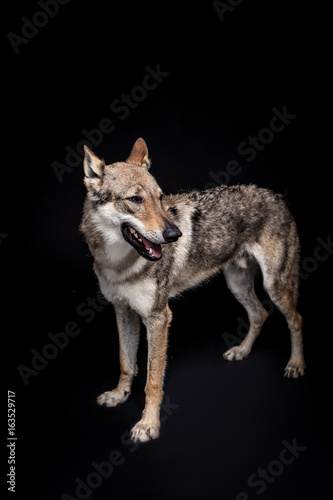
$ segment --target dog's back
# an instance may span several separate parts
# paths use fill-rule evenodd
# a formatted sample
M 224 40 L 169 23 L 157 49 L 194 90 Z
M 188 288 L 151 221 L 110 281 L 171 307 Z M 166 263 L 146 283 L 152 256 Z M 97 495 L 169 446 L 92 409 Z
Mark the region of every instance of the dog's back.
M 279 279 L 283 279 L 283 275 L 288 273 L 290 266 L 296 264 L 295 259 L 298 254 L 298 237 L 295 223 L 282 197 L 271 192 L 253 185 L 249 186 L 224 186 L 204 191 L 195 191 L 165 197 L 163 202 L 166 209 L 182 232 L 182 237 L 171 248 L 165 247 L 166 255 L 170 254 L 172 261 L 173 279 L 171 295 L 175 295 L 186 288 L 194 286 L 222 269 L 228 261 L 233 260 L 241 266 L 246 264 L 244 259 L 259 257 L 258 250 L 261 246 L 265 248 L 265 254 L 269 254 L 279 274 Z M 163 267 L 162 260 L 157 267 Z

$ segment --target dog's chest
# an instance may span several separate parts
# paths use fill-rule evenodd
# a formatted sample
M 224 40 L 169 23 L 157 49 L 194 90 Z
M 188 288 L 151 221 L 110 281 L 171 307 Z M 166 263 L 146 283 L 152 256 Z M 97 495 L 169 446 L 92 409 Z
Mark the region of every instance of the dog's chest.
M 95 270 L 99 279 L 100 286 L 104 296 L 111 302 L 116 305 L 117 302 L 126 303 L 142 317 L 147 317 L 153 308 L 156 294 L 156 284 L 155 280 L 149 277 L 144 272 L 141 276 L 138 271 L 143 264 L 139 258 L 139 265 L 134 266 L 138 272 L 128 272 L 119 273 L 113 270 L 106 268 Z

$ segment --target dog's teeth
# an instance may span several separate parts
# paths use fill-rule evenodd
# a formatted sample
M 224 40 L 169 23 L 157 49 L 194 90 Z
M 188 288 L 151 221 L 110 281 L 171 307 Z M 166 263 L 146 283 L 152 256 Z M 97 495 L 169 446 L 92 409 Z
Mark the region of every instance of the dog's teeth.
M 149 249 L 149 254 L 152 255 L 153 255 L 152 249 Z
M 131 227 L 129 227 L 129 230 L 132 235 L 141 243 L 142 243 L 142 240 L 137 232 Z

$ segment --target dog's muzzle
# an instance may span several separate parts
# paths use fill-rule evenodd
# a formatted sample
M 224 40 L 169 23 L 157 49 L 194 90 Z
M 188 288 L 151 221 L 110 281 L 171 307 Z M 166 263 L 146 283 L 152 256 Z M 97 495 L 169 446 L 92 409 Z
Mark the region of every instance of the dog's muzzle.
M 135 229 L 125 224 L 122 227 L 122 232 L 124 239 L 134 247 L 140 255 L 148 260 L 153 261 L 159 260 L 162 256 L 162 251 L 161 244 L 155 243 L 151 241 L 146 238 Z M 165 243 L 169 243 L 177 241 L 182 234 L 180 230 L 175 226 L 171 224 L 168 224 L 167 227 L 163 233 L 163 236 Z

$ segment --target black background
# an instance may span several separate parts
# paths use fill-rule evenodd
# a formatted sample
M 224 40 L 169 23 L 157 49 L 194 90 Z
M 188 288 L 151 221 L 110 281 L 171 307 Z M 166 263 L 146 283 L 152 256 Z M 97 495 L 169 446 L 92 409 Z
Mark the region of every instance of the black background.
M 76 497 L 77 477 L 85 482 L 97 463 L 107 460 L 112 450 L 118 450 L 125 461 L 85 497 L 95 499 L 225 499 L 258 498 L 279 500 L 328 498 L 331 487 L 330 339 L 332 332 L 330 273 L 333 258 L 328 250 L 320 250 L 327 260 L 314 261 L 318 238 L 329 242 L 332 234 L 328 93 L 328 72 L 323 7 L 296 2 L 244 0 L 220 18 L 212 2 L 82 2 L 71 0 L 15 53 L 6 35 L 10 32 L 21 35 L 24 15 L 29 21 L 41 8 L 36 1 L 15 2 L 5 18 L 2 107 L 2 152 L 6 153 L 1 170 L 1 265 L 3 364 L 5 374 L 4 403 L 7 389 L 16 392 L 16 495 L 7 492 L 8 498 L 58 500 L 65 493 Z M 247 314 L 227 290 L 222 276 L 170 304 L 174 314 L 170 335 L 161 438 L 138 447 L 128 443 L 127 433 L 140 417 L 144 404 L 146 345 L 143 331 L 139 352 L 139 370 L 129 402 L 116 409 L 99 408 L 94 401 L 99 392 L 116 387 L 119 372 L 117 331 L 112 307 L 99 304 L 94 312 L 87 302 L 97 297 L 98 287 L 89 253 L 78 230 L 85 192 L 81 162 L 59 180 L 52 167 L 53 162 L 66 163 L 67 146 L 75 148 L 85 138 L 82 130 L 96 129 L 103 118 L 111 119 L 115 128 L 92 148 L 109 163 L 126 158 L 137 137 L 146 139 L 153 164 L 151 170 L 166 193 L 189 188 L 203 189 L 231 160 L 237 160 L 243 169 L 230 183 L 253 183 L 284 193 L 298 225 L 302 246 L 302 272 L 299 309 L 304 318 L 306 376 L 297 380 L 283 379 L 283 369 L 290 354 L 289 335 L 284 319 L 277 311 L 268 319 L 250 357 L 241 363 L 229 363 L 221 357 L 228 346 L 226 332 L 235 335 Z M 32 348 L 41 352 L 50 341 L 48 334 L 62 332 L 69 321 L 77 323 L 80 333 L 25 384 L 17 369 L 20 364 L 31 368 Z M 284 110 L 297 116 L 250 161 L 237 151 L 239 144 L 269 125 L 274 109 Z M 123 119 L 109 107 L 143 82 L 148 66 L 168 75 Z M 270 466 L 279 472 L 261 493 L 247 482 L 250 475 Z M 284 441 L 306 447 L 291 464 L 275 469 Z M 3 460 L 2 475 L 8 472 L 8 448 Z M 1 445 L 6 452 L 6 426 Z

